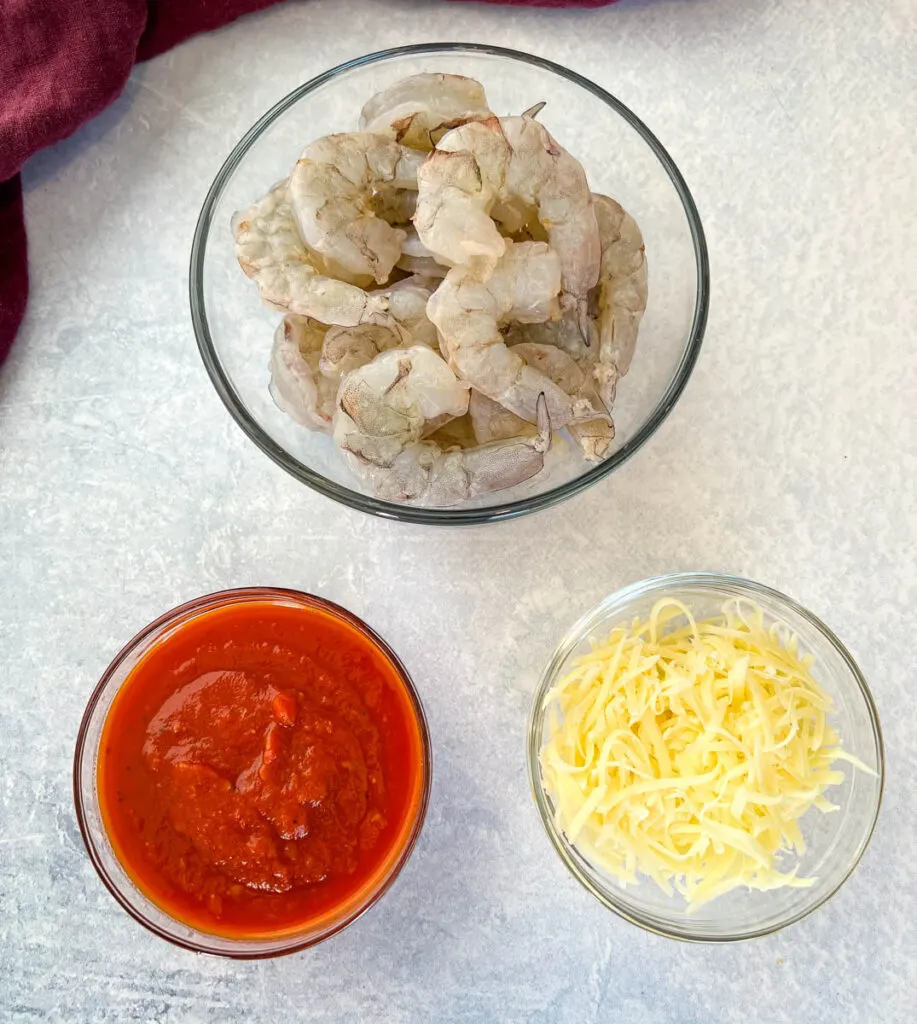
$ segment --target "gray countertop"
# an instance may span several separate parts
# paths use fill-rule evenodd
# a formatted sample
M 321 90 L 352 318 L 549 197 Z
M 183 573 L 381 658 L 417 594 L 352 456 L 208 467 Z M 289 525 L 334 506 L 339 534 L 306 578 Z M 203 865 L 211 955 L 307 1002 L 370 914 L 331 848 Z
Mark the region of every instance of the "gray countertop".
M 917 959 L 915 848 L 917 752 L 913 695 L 917 528 L 917 13 L 911 0 L 634 0 L 596 12 L 558 12 L 394 0 L 309 0 L 256 15 L 139 67 L 115 105 L 71 139 L 30 161 L 24 173 L 33 289 L 26 324 L 0 376 L 0 1013 L 3 1022 L 545 1021 L 644 1024 L 745 1021 L 835 1023 L 912 1021 Z M 301 81 L 340 61 L 383 46 L 437 39 L 499 42 L 574 66 L 630 104 L 667 146 L 695 194 L 710 244 L 713 298 L 705 348 L 685 394 L 656 437 L 614 476 L 563 506 L 505 525 L 459 530 L 408 527 L 350 512 L 305 489 L 262 456 L 231 421 L 209 383 L 193 343 L 185 279 L 194 222 L 210 182 L 232 145 L 263 110 Z M 98 676 L 121 644 L 163 610 L 202 592 L 260 582 L 319 592 L 367 618 L 402 655 L 425 700 L 436 753 L 429 820 L 415 854 L 388 897 L 355 925 L 310 952 L 248 965 L 200 957 L 170 947 L 131 922 L 101 886 L 82 848 L 71 804 L 71 756 L 81 713 Z M 569 876 L 547 842 L 525 785 L 523 727 L 535 680 L 560 633 L 605 593 L 644 576 L 689 568 L 736 571 L 783 589 L 823 617 L 852 648 L 873 688 L 884 723 L 889 775 L 879 827 L 864 861 L 837 897 L 809 919 L 773 937 L 731 947 L 687 946 L 646 934 L 606 912 Z

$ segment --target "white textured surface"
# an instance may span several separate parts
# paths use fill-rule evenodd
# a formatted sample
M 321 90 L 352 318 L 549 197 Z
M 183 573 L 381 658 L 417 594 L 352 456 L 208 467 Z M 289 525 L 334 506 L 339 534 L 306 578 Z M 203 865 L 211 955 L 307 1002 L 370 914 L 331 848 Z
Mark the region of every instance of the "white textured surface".
M 595 13 L 561 13 L 393 0 L 317 0 L 283 6 L 186 45 L 139 70 L 114 108 L 26 169 L 33 291 L 27 322 L 0 379 L 0 1019 L 18 1022 L 499 1021 L 590 1022 L 901 1022 L 913 1020 L 917 925 L 913 608 L 917 607 L 917 354 L 917 13 L 911 0 L 635 0 Z M 615 476 L 567 505 L 515 523 L 458 532 L 405 527 L 347 512 L 301 487 L 257 452 L 229 419 L 199 364 L 186 307 L 186 267 L 194 220 L 209 183 L 232 144 L 267 106 L 311 74 L 379 46 L 444 38 L 500 42 L 575 66 L 617 94 L 647 121 L 682 168 L 703 216 L 711 251 L 713 302 L 705 350 L 685 395 L 656 438 Z M 120 644 L 169 605 L 219 587 L 265 582 L 318 591 L 363 615 L 402 653 L 428 707 L 436 758 L 432 806 L 420 846 L 392 893 L 362 921 L 311 952 L 256 965 L 204 959 L 171 948 L 127 919 L 97 880 L 79 841 L 70 800 L 70 760 L 81 711 L 95 681 Z M 772 938 L 733 947 L 688 947 L 645 934 L 602 910 L 567 874 L 545 840 L 524 779 L 523 734 L 530 692 L 555 640 L 577 615 L 611 589 L 651 573 L 692 568 L 732 570 L 783 588 L 828 620 L 860 659 L 884 718 L 889 773 L 884 812 L 867 858 L 838 897 L 810 919 Z

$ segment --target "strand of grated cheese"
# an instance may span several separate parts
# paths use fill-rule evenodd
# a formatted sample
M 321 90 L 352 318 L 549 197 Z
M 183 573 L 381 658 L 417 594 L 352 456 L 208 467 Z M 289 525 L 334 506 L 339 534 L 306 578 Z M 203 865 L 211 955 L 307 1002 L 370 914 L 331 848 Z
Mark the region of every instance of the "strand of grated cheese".
M 776 868 L 777 854 L 806 851 L 798 820 L 812 806 L 827 813 L 838 809 L 823 794 L 845 776 L 831 766 L 842 758 L 861 770 L 873 771 L 842 749 L 837 734 L 826 722 L 833 703 L 811 676 L 813 656 L 800 654 L 797 638 L 781 623 L 766 627 L 761 609 L 749 603 L 727 601 L 719 618 L 697 622 L 683 603 L 669 598 L 658 601 L 646 622 L 613 630 L 607 642 L 577 660 L 572 671 L 547 694 L 545 704 L 548 737 L 539 754 L 543 781 L 554 805 L 556 825 L 587 859 L 611 872 L 624 885 L 637 883 L 638 873 L 652 878 L 666 893 L 681 892 L 692 909 L 741 885 L 756 889 L 811 886 L 815 880 Z

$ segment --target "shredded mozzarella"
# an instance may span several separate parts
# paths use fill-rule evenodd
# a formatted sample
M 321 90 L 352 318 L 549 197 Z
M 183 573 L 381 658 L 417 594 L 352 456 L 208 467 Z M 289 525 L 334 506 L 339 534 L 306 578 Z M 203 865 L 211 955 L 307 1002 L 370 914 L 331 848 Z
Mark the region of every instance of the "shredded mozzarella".
M 833 703 L 812 677 L 813 656 L 800 653 L 797 637 L 779 623 L 766 628 L 761 608 L 746 602 L 727 601 L 719 618 L 697 622 L 684 603 L 666 598 L 656 603 L 647 621 L 612 630 L 609 640 L 576 661 L 575 666 L 545 697 L 547 737 L 540 754 L 542 777 L 555 809 L 556 825 L 585 857 L 628 885 L 647 875 L 667 893 L 680 892 L 692 908 L 741 886 L 757 889 L 810 886 L 816 881 L 776 867 L 778 854 L 806 851 L 798 820 L 811 806 L 827 813 L 838 809 L 823 794 L 845 776 L 831 766 L 840 758 L 867 772 L 872 770 L 841 749 L 839 738 L 826 720 Z

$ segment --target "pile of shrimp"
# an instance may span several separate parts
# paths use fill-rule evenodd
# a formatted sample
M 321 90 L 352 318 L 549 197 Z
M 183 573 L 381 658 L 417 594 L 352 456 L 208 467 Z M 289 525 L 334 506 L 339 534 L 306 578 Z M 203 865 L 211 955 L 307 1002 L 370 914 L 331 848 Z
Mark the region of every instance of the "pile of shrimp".
M 602 460 L 613 451 L 614 427 L 611 412 L 618 380 L 628 372 L 647 298 L 647 268 L 641 230 L 616 200 L 591 192 L 584 170 L 537 119 L 542 103 L 519 115 L 495 116 L 480 83 L 461 75 L 421 73 L 397 82 L 365 103 L 356 131 L 324 136 L 307 146 L 288 177 L 232 221 L 238 261 L 266 304 L 282 313 L 270 357 L 271 393 L 277 405 L 305 429 L 328 433 L 362 486 L 384 500 L 432 506 L 453 505 L 530 480 L 543 470 L 554 432 L 566 428 L 588 461 Z

